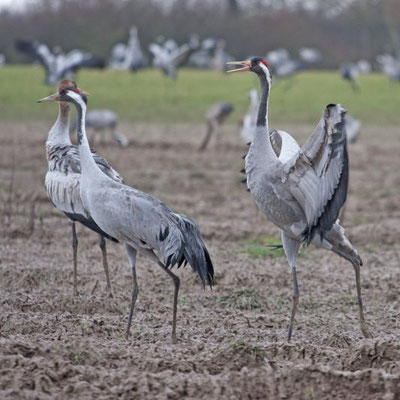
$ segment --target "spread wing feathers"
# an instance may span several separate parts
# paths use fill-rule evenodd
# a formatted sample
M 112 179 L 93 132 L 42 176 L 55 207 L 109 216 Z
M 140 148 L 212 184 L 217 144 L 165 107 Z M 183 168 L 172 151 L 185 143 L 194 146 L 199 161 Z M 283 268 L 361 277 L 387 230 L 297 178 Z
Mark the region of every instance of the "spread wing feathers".
M 184 44 L 178 48 L 173 54 L 172 60 L 177 67 L 181 67 L 187 63 L 190 57 L 195 51 L 196 49 L 188 44 Z
M 307 226 L 302 235 L 308 245 L 317 232 L 322 239 L 331 228 L 337 219 L 340 209 L 346 201 L 348 182 L 348 160 L 344 122 L 345 111 L 340 104 L 336 105 L 331 104 L 326 107 L 317 128 L 298 153 L 284 165 L 287 174 L 283 181 L 287 183 L 289 190 L 301 206 L 306 216 Z
M 75 71 L 79 68 L 104 68 L 105 66 L 104 60 L 89 53 L 86 53 L 79 50 L 72 50 L 63 57 L 63 62 L 62 69 L 59 76 L 63 76 L 69 71 Z

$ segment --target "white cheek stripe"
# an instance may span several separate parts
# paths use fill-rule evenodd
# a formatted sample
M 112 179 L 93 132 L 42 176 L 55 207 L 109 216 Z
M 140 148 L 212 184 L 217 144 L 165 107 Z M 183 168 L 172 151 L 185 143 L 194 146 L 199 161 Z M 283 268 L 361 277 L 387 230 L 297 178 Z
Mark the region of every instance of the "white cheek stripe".
M 269 84 L 270 88 L 271 87 L 271 83 L 272 81 L 269 69 L 266 66 L 263 62 L 260 62 L 259 65 L 263 70 L 267 78 L 267 80 Z

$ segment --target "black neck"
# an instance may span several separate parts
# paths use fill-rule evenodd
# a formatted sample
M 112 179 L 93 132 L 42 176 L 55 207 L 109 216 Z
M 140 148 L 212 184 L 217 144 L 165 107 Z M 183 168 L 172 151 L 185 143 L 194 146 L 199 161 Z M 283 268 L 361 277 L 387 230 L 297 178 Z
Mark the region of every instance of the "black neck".
M 268 102 L 269 92 L 269 83 L 266 76 L 264 72 L 258 74 L 260 82 L 261 92 L 261 97 L 259 105 L 257 120 L 256 124 L 259 128 L 261 125 L 261 127 L 266 125 L 266 118 Z

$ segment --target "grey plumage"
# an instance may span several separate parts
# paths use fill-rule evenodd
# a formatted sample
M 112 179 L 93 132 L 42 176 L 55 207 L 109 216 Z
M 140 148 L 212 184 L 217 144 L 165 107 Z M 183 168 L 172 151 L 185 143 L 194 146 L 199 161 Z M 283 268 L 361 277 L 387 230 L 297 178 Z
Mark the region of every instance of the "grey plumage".
M 133 285 L 131 304 L 126 335 L 128 336 L 137 297 L 139 291 L 136 274 L 136 256 L 138 252 L 149 258 L 159 265 L 172 279 L 175 287 L 174 298 L 172 340 L 176 343 L 176 324 L 177 304 L 180 280 L 170 269 L 174 266 L 179 266 L 186 262 L 190 264 L 192 268 L 199 276 L 203 284 L 208 284 L 212 286 L 214 278 L 214 269 L 207 249 L 197 226 L 192 220 L 185 216 L 174 212 L 162 202 L 150 195 L 116 181 L 107 176 L 97 165 L 90 151 L 85 129 L 86 99 L 83 93 L 78 90 L 65 90 L 58 95 L 57 100 L 71 102 L 76 106 L 79 120 L 77 135 L 82 170 L 80 192 L 84 207 L 99 227 L 109 235 L 124 243 L 132 271 Z
M 150 44 L 149 49 L 153 56 L 153 60 L 152 63 L 154 68 L 160 68 L 165 75 L 174 79 L 176 78 L 178 69 L 184 66 L 188 62 L 191 55 L 198 49 L 199 45 L 198 41 L 189 42 L 179 46 L 172 40 L 166 40 L 163 44 L 155 43 Z
M 118 43 L 112 47 L 112 51 L 110 63 L 110 68 L 117 70 L 129 70 L 136 71 L 143 68 L 147 65 L 147 59 L 141 48 L 137 27 L 132 26 L 129 31 L 129 38 L 127 44 L 122 43 Z
M 93 132 L 89 140 L 90 144 L 94 144 L 97 134 L 102 135 L 102 139 L 104 139 L 104 135 L 106 131 L 109 131 L 113 140 L 117 142 L 121 147 L 126 147 L 129 143 L 129 142 L 125 135 L 121 134 L 117 129 L 119 122 L 118 117 L 116 113 L 110 110 L 104 109 L 95 109 L 87 113 L 86 118 L 86 127 L 94 131 Z M 70 132 L 75 132 L 77 128 L 78 124 L 76 119 L 71 125 Z
M 57 120 L 50 130 L 46 144 L 46 150 L 48 162 L 48 171 L 45 178 L 45 185 L 48 195 L 54 206 L 61 210 L 73 223 L 72 228 L 72 232 L 74 284 L 74 294 L 78 294 L 77 285 L 77 253 L 78 241 L 76 233 L 75 222 L 79 222 L 88 228 L 100 235 L 100 247 L 102 252 L 103 262 L 103 266 L 106 276 L 107 286 L 110 296 L 112 296 L 111 282 L 109 277 L 105 238 L 115 241 L 118 240 L 101 229 L 95 222 L 88 211 L 84 206 L 80 194 L 81 172 L 81 166 L 79 154 L 77 146 L 72 145 L 69 135 L 69 104 L 60 102 L 59 113 Z M 121 176 L 110 166 L 106 160 L 93 151 L 93 158 L 100 169 L 112 179 L 121 182 L 122 180 Z M 64 87 L 74 85 L 72 81 L 67 80 L 60 83 L 60 89 Z M 52 100 L 50 96 L 40 101 L 48 101 Z
M 208 143 L 211 138 L 213 132 L 216 131 L 217 146 L 219 145 L 220 139 L 220 131 L 217 129 L 219 125 L 221 125 L 232 112 L 234 109 L 232 104 L 224 102 L 216 103 L 212 105 L 207 109 L 205 113 L 205 117 L 207 128 L 206 134 L 200 146 L 199 150 L 202 151 L 207 147 Z
M 259 76 L 261 88 L 261 97 L 254 137 L 245 160 L 245 166 L 248 187 L 255 202 L 268 219 L 281 229 L 282 244 L 292 271 L 294 289 L 292 309 L 288 335 L 290 341 L 299 297 L 296 267 L 298 254 L 302 247 L 312 243 L 332 251 L 351 262 L 355 270 L 361 330 L 367 338 L 369 333 L 365 323 L 361 298 L 360 271 L 361 260 L 357 251 L 345 236 L 343 228 L 339 225 L 338 214 L 346 199 L 348 183 L 348 160 L 344 122 L 345 111 L 341 105 L 330 104 L 325 108 L 319 123 L 313 133 L 301 148 L 289 134 L 276 131 L 268 136 L 268 101 L 271 84 L 271 77 L 266 61 L 260 58 L 254 58 L 250 61 L 235 63 L 246 66 L 236 71 L 250 70 Z

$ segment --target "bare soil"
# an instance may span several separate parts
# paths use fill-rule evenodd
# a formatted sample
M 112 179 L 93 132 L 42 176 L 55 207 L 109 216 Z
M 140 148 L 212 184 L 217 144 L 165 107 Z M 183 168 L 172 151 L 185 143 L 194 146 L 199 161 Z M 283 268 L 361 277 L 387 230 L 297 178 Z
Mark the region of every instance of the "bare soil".
M 291 275 L 284 256 L 251 257 L 245 249 L 259 240 L 279 238 L 279 231 L 260 214 L 241 180 L 242 156 L 246 151 L 235 126 L 224 126 L 221 147 L 216 149 L 213 142 L 205 153 L 196 151 L 204 133 L 204 126 L 174 125 L 124 125 L 121 129 L 132 141 L 128 148 L 122 149 L 110 141 L 96 147 L 123 176 L 128 184 L 156 196 L 174 209 L 195 219 L 199 225 L 212 256 L 216 271 L 216 284 L 213 290 L 203 290 L 198 279 L 188 267 L 177 270 L 181 280 L 178 315 L 178 344 L 171 345 L 173 285 L 162 270 L 143 257 L 138 258 L 139 297 L 130 340 L 124 338 L 130 297 L 131 277 L 123 246 L 109 243 L 108 252 L 115 298 L 107 298 L 97 235 L 79 226 L 79 297 L 72 296 L 71 223 L 48 201 L 43 185 L 47 167 L 44 144 L 51 123 L 2 123 L 0 130 L 0 399 L 244 399 L 400 399 L 400 243 L 400 139 L 398 127 L 364 127 L 359 142 L 350 146 L 351 178 L 348 202 L 343 226 L 363 259 L 362 286 L 366 317 L 374 338 L 364 339 L 359 328 L 354 273 L 351 265 L 329 251 L 309 247 L 300 258 L 298 275 L 301 294 L 292 343 L 286 341 L 292 289 Z M 302 143 L 312 131 L 312 126 L 279 126 L 293 134 Z

